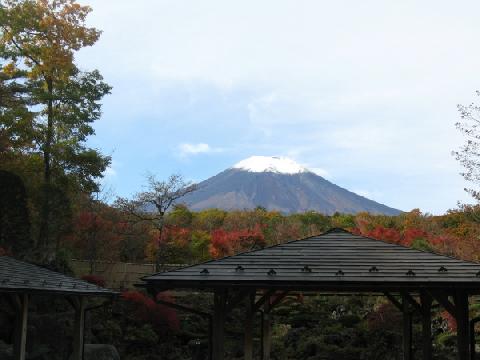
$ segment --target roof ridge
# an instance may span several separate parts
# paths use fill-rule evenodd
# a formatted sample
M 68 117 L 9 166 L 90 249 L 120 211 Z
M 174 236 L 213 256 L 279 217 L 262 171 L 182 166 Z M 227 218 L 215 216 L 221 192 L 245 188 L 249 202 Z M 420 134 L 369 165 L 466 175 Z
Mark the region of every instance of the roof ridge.
M 353 235 L 353 233 L 343 228 L 337 227 L 333 227 L 318 235 L 315 236 L 321 236 L 330 233 L 348 233 Z

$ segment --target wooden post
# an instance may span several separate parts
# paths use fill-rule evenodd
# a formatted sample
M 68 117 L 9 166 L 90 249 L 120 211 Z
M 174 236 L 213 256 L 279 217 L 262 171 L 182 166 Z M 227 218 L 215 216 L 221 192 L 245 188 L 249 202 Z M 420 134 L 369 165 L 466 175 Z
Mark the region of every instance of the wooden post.
M 73 302 L 75 310 L 75 316 L 73 336 L 73 347 L 72 360 L 83 360 L 84 342 L 84 336 L 85 314 L 86 302 L 84 297 L 80 296 L 78 299 L 74 299 Z
M 253 360 L 253 326 L 254 314 L 255 294 L 257 293 L 253 289 L 247 298 L 246 310 L 245 327 L 244 350 L 244 360 Z
M 476 349 L 475 330 L 475 325 L 477 320 L 478 322 L 478 319 L 472 319 L 470 322 L 470 356 L 471 360 L 475 360 L 476 358 Z
M 224 333 L 225 321 L 225 313 L 227 292 L 224 288 L 219 290 L 215 290 L 214 297 L 214 304 L 213 327 L 213 345 L 212 360 L 224 360 L 224 343 L 225 337 Z
M 422 291 L 420 298 L 421 298 L 422 318 L 422 338 L 423 360 L 432 360 L 432 343 L 431 320 L 431 311 L 432 299 L 429 295 Z
M 456 312 L 457 332 L 457 355 L 459 360 L 470 360 L 470 353 L 469 318 L 469 311 L 468 296 L 466 292 L 457 290 L 454 296 L 455 308 Z
M 208 359 L 211 360 L 213 359 L 213 336 L 214 332 L 213 325 L 213 318 L 211 315 L 208 319 L 208 355 L 209 353 Z
M 264 305 L 264 314 L 262 328 L 263 326 L 263 332 L 262 341 L 263 345 L 262 347 L 263 351 L 262 360 L 270 360 L 271 346 L 271 315 L 270 311 L 271 309 L 270 305 L 271 303 L 270 294 L 266 299 Z
M 26 356 L 26 345 L 27 331 L 28 309 L 29 298 L 27 294 L 22 294 L 20 295 L 14 295 L 13 300 L 16 308 L 15 325 L 14 346 L 13 351 L 15 360 L 24 360 Z
M 405 294 L 402 296 L 403 316 L 403 337 L 402 341 L 403 345 L 403 360 L 412 360 L 412 317 L 408 300 Z

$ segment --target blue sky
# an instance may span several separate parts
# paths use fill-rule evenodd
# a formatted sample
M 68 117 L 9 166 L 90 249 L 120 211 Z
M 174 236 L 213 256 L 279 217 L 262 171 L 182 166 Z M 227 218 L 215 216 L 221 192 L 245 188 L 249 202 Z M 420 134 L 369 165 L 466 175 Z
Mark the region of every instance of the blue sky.
M 456 105 L 476 101 L 475 90 L 480 89 L 479 1 L 389 1 L 225 0 L 135 0 L 90 0 L 81 2 L 94 7 L 88 23 L 104 31 L 97 45 L 80 51 L 76 59 L 83 69 L 98 68 L 113 87 L 112 95 L 105 98 L 102 118 L 95 126 L 97 135 L 90 140 L 90 144 L 113 156 L 112 168 L 107 171 L 104 183 L 118 195 L 127 196 L 141 190 L 147 171 L 162 178 L 179 171 L 188 179 L 201 181 L 251 155 L 277 155 L 288 156 L 316 171 L 334 183 L 403 211 L 419 207 L 423 211 L 438 214 L 455 207 L 458 200 L 469 200 L 463 189 L 466 185 L 459 174 L 461 170 L 450 153 L 464 141 L 453 126 L 459 118 Z

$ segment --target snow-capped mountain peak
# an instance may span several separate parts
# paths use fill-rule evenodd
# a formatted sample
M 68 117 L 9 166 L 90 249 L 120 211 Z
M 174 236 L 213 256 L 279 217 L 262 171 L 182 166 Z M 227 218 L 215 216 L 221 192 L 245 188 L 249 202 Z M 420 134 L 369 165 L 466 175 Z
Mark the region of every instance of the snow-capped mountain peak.
M 250 172 L 270 172 L 284 174 L 296 174 L 300 173 L 309 172 L 309 170 L 291 159 L 286 157 L 279 157 L 275 156 L 271 157 L 267 156 L 252 156 L 239 162 L 233 166 L 234 169 L 238 169 Z

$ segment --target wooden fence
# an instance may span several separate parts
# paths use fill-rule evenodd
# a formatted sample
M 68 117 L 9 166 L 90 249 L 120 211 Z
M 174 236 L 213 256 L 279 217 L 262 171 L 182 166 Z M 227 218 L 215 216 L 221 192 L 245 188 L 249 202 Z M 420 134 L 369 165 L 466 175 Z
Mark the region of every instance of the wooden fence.
M 130 290 L 135 289 L 135 284 L 143 283 L 140 278 L 156 273 L 155 264 L 145 263 L 108 262 L 106 261 L 97 261 L 92 264 L 87 260 L 72 259 L 71 264 L 72 268 L 76 276 L 80 277 L 91 274 L 102 277 L 105 281 L 105 286 L 112 289 L 125 289 Z M 184 264 L 169 264 L 163 266 L 164 271 L 172 270 L 177 268 L 187 266 Z M 93 272 L 91 272 L 91 268 L 93 268 Z

